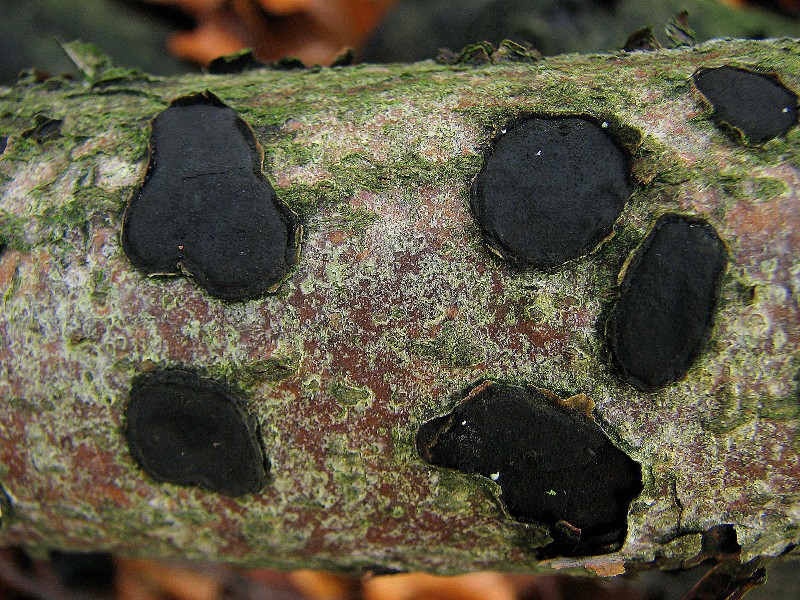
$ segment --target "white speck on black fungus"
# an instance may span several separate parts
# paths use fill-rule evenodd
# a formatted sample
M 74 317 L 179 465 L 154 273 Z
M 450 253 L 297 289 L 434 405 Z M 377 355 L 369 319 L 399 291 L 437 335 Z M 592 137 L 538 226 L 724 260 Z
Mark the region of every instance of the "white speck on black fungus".
M 607 339 L 617 370 L 629 384 L 643 391 L 651 391 L 682 378 L 699 355 L 709 337 L 718 300 L 722 278 L 727 268 L 728 256 L 726 247 L 712 226 L 701 220 L 680 215 L 665 215 L 660 218 L 630 260 L 622 281 L 619 298 L 606 324 Z
M 295 261 L 298 250 L 299 226 L 290 210 L 279 201 L 274 190 L 261 171 L 261 150 L 250 127 L 231 109 L 210 93 L 181 97 L 155 118 L 152 128 L 150 161 L 142 187 L 132 197 L 124 217 L 122 239 L 124 251 L 135 267 L 150 275 L 176 275 L 187 271 L 212 295 L 225 300 L 238 301 L 255 298 L 275 290 Z
M 520 521 L 543 523 L 549 525 L 554 542 L 543 551 L 550 555 L 581 555 L 616 551 L 622 544 L 626 534 L 629 503 L 642 491 L 641 466 L 614 446 L 599 427 L 584 414 L 562 407 L 537 389 L 489 383 L 474 389 L 451 413 L 423 424 L 418 431 L 417 446 L 422 458 L 433 465 L 485 476 L 497 482 L 501 488 L 501 499 L 511 516 Z
M 269 467 L 257 438 L 256 429 L 237 396 L 226 385 L 180 371 L 163 371 L 137 377 L 133 383 L 126 415 L 127 423 L 125 432 L 132 456 L 147 474 L 157 481 L 190 486 L 198 486 L 233 497 L 256 492 L 266 484 Z
M 472 187 L 471 206 L 487 245 L 506 260 L 519 266 L 544 268 L 556 266 L 590 252 L 609 235 L 631 193 L 629 160 L 626 152 L 619 147 L 606 128 L 582 117 L 529 117 L 506 129 L 496 141 Z
M 693 76 L 694 84 L 714 109 L 714 115 L 717 120 L 738 131 L 750 142 L 759 144 L 787 133 L 798 121 L 798 96 L 774 77 L 730 66 L 723 66 L 715 68 L 701 68 Z

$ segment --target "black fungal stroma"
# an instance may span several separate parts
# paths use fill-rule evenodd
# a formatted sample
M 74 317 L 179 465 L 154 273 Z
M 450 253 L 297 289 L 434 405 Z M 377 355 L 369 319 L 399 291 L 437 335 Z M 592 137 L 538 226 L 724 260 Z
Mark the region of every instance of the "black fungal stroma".
M 773 77 L 730 66 L 714 68 L 701 68 L 692 77 L 697 88 L 712 106 L 717 119 L 741 132 L 748 142 L 761 143 L 787 133 L 798 122 L 798 96 Z
M 502 490 L 501 499 L 512 516 L 520 520 L 548 524 L 554 542 L 542 551 L 544 555 L 581 555 L 614 551 L 623 543 L 626 532 L 627 511 L 631 501 L 642 489 L 640 466 L 613 445 L 594 422 L 579 412 L 565 408 L 539 390 L 489 383 L 476 387 L 451 413 L 423 424 L 417 434 L 417 445 L 422 458 L 431 464 L 489 477 L 497 482 Z
M 681 378 L 698 356 L 709 336 L 718 299 L 722 276 L 726 270 L 728 258 L 725 246 L 712 226 L 699 219 L 673 214 L 661 217 L 630 260 L 621 285 L 620 296 L 606 324 L 608 343 L 617 369 L 625 380 L 637 389 L 649 391 Z
M 275 289 L 296 259 L 300 229 L 291 211 L 279 201 L 272 187 L 261 172 L 261 151 L 249 126 L 210 92 L 181 97 L 155 118 L 152 129 L 150 161 L 142 187 L 130 201 L 124 217 L 122 238 L 123 248 L 134 266 L 151 275 L 189 273 L 215 297 L 236 301 L 258 297 Z
M 471 206 L 488 246 L 505 259 L 520 266 L 553 267 L 588 253 L 609 235 L 631 192 L 628 157 L 603 126 L 580 117 L 530 117 L 508 128 L 496 142 L 473 185 Z
M 230 496 L 237 496 L 258 491 L 267 481 L 268 465 L 258 440 L 255 428 L 236 395 L 224 385 L 180 371 L 165 371 L 141 376 L 134 380 L 126 413 L 127 422 L 126 435 L 132 455 L 147 474 L 157 481 L 185 485 L 196 485 Z

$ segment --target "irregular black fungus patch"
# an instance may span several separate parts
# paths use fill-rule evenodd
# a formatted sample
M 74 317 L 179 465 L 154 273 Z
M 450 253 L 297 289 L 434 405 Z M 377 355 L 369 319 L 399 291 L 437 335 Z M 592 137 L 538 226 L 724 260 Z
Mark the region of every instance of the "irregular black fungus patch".
M 471 204 L 488 246 L 510 262 L 524 266 L 552 267 L 587 253 L 609 235 L 630 194 L 628 158 L 603 127 L 583 118 L 529 118 L 511 127 L 497 140 L 473 186 Z
M 679 379 L 686 373 L 708 340 L 719 295 L 721 280 L 726 269 L 728 257 L 726 247 L 712 226 L 702 221 L 679 215 L 666 215 L 660 218 L 631 259 L 622 281 L 619 299 L 610 316 L 606 326 L 608 342 L 616 367 L 626 381 L 637 389 L 649 391 Z
M 501 499 L 512 516 L 519 520 L 546 523 L 555 542 L 544 551 L 549 554 L 578 555 L 608 552 L 618 549 L 624 541 L 628 508 L 631 501 L 642 489 L 640 465 L 615 447 L 596 424 L 582 413 L 564 408 L 536 388 L 523 388 L 490 383 L 475 388 L 462 403 L 449 414 L 426 423 L 419 428 L 416 444 L 423 459 L 432 464 L 469 473 L 477 473 L 495 480 L 502 489 Z
M 6 136 L 0 136 L 0 155 L 3 154 L 6 148 L 7 144 L 8 137 Z
M 710 103 L 718 120 L 742 133 L 748 142 L 761 143 L 787 133 L 798 121 L 798 96 L 775 78 L 736 67 L 723 66 L 716 68 L 701 68 L 692 76 L 696 87 Z
M 127 413 L 126 435 L 132 455 L 146 473 L 156 480 L 181 485 L 197 485 L 231 497 L 258 491 L 267 481 L 268 464 L 257 439 L 256 430 L 238 398 L 224 385 L 179 371 L 166 371 L 136 378 L 133 383 Z
M 130 201 L 124 218 L 122 240 L 125 253 L 136 267 L 151 275 L 189 273 L 215 297 L 236 301 L 254 298 L 274 290 L 296 259 L 299 227 L 290 211 L 278 200 L 272 187 L 261 172 L 261 151 L 249 126 L 211 93 L 181 97 L 153 121 L 150 161 L 143 185 Z

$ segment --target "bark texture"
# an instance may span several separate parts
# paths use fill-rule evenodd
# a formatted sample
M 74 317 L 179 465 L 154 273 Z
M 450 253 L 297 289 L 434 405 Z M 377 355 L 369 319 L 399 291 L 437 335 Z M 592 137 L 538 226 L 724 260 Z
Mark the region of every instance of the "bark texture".
M 790 90 L 800 91 L 800 41 L 785 39 L 768 41 L 715 41 L 696 47 L 653 52 L 560 56 L 532 62 L 445 66 L 428 63 L 155 79 L 88 60 L 85 81 L 28 81 L 0 92 L 0 137 L 8 137 L 0 162 L 0 294 L 0 481 L 3 487 L 2 542 L 41 548 L 110 549 L 120 553 L 207 558 L 253 566 L 406 569 L 437 571 L 578 569 L 611 576 L 645 563 L 679 567 L 702 557 L 705 531 L 735 533 L 743 561 L 783 553 L 800 539 L 800 306 L 800 130 L 755 146 L 720 128 L 690 81 L 697 68 L 729 65 L 775 73 Z M 124 209 L 146 173 L 150 121 L 178 96 L 208 90 L 239 113 L 265 150 L 264 171 L 281 199 L 298 216 L 304 231 L 298 262 L 274 295 L 233 304 L 215 299 L 186 277 L 147 277 L 132 267 L 119 244 Z M 430 466 L 419 457 L 414 438 L 421 424 L 451 411 L 467 389 L 485 378 L 591 398 L 594 418 L 617 447 L 642 465 L 643 490 L 630 506 L 623 548 L 605 556 L 536 560 L 536 549 L 549 541 L 543 527 L 511 519 L 499 499 L 500 487 L 493 479 Z M 585 115 L 605 124 L 632 156 L 632 194 L 610 237 L 589 255 L 548 270 L 513 268 L 486 249 L 469 208 L 469 190 L 492 140 L 515 118 L 530 115 Z M 603 333 L 605 317 L 618 291 L 620 271 L 654 222 L 665 212 L 699 216 L 714 227 L 730 253 L 711 338 L 684 379 L 653 392 L 639 392 L 613 370 Z M 270 464 L 270 481 L 260 492 L 232 499 L 203 489 L 155 482 L 132 459 L 124 433 L 124 414 L 134 378 L 157 369 L 183 369 L 239 389 Z

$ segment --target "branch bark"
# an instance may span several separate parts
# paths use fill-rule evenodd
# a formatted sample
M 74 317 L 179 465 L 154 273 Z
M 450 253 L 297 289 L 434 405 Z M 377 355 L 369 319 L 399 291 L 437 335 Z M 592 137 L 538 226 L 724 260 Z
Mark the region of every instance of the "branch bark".
M 8 138 L 0 163 L 0 291 L 0 480 L 4 489 L 2 541 L 37 548 L 108 549 L 127 554 L 194 557 L 284 568 L 411 569 L 432 571 L 586 569 L 606 576 L 644 565 L 679 567 L 709 557 L 709 530 L 734 532 L 742 561 L 780 555 L 800 538 L 800 481 L 798 375 L 800 356 L 800 130 L 756 146 L 717 123 L 690 79 L 697 68 L 728 65 L 776 74 L 789 90 L 800 91 L 800 41 L 783 39 L 767 41 L 716 41 L 692 48 L 606 55 L 569 55 L 537 60 L 506 49 L 490 64 L 444 66 L 428 63 L 156 79 L 95 63 L 89 80 L 28 82 L 0 91 L 0 136 Z M 150 277 L 134 269 L 119 243 L 124 211 L 146 173 L 151 120 L 177 97 L 209 90 L 251 126 L 265 153 L 264 173 L 303 228 L 299 260 L 274 294 L 240 303 L 215 299 L 189 277 Z M 630 505 L 624 546 L 603 556 L 541 558 L 549 528 L 510 517 L 495 479 L 433 466 L 421 459 L 414 440 L 420 425 L 450 412 L 475 383 L 486 380 L 546 388 L 586 410 L 615 446 L 641 465 L 643 489 Z M 491 142 L 522 115 L 579 116 L 604 124 L 630 156 L 632 193 L 610 237 L 588 255 L 545 270 L 512 266 L 487 250 L 469 207 L 470 182 L 479 174 Z M 657 219 L 667 212 L 701 218 L 714 228 L 729 252 L 710 339 L 683 379 L 649 392 L 639 392 L 618 376 L 608 355 L 603 323 L 618 294 L 620 271 Z M 256 493 L 232 498 L 205 489 L 155 481 L 134 461 L 125 436 L 125 414 L 134 378 L 160 370 L 183 370 L 236 391 L 269 462 L 269 482 Z

